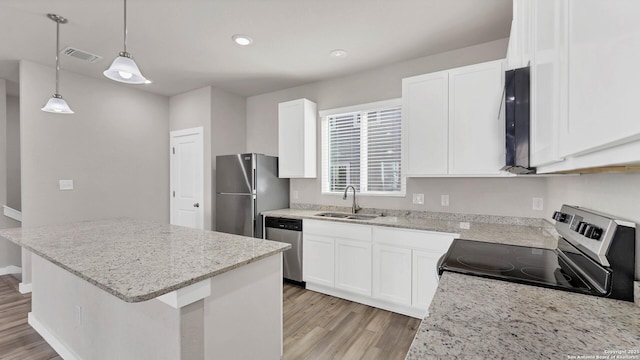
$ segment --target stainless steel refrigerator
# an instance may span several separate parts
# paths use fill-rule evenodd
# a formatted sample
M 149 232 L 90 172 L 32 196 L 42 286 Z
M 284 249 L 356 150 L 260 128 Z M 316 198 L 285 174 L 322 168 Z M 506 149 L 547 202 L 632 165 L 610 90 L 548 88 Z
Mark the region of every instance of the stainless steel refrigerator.
M 263 219 L 261 211 L 289 208 L 289 179 L 278 178 L 278 158 L 254 153 L 216 156 L 216 231 L 254 237 L 262 238 Z

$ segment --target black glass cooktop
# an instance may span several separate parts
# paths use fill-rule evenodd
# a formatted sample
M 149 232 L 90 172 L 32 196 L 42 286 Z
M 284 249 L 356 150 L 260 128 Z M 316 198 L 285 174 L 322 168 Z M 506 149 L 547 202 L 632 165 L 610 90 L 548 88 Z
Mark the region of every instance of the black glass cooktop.
M 554 250 L 502 244 L 456 239 L 439 265 L 439 272 L 448 271 L 515 282 L 597 295 L 600 294 L 586 283 L 558 253 Z

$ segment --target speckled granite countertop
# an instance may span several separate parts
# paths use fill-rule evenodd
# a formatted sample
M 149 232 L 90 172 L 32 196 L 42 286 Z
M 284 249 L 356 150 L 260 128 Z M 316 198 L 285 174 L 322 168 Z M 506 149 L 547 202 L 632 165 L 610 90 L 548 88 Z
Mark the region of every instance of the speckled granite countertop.
M 20 228 L 0 230 L 0 236 L 9 240 L 29 250 L 117 297 L 127 302 L 145 301 L 281 252 L 289 248 L 289 244 L 223 233 L 193 229 L 150 221 L 119 218 L 110 220 L 89 221 L 24 229 Z
M 433 359 L 568 359 L 574 358 L 593 359 L 615 359 L 617 354 L 619 359 L 640 359 L 640 309 L 632 303 L 501 281 L 445 272 L 430 307 L 429 315 L 421 324 L 407 356 L 406 360 Z
M 320 210 L 316 209 L 291 209 L 264 211 L 262 215 L 272 217 L 348 222 L 369 225 L 393 227 L 451 233 L 458 234 L 460 238 L 464 239 L 553 249 L 557 247 L 557 237 L 554 233 L 553 225 L 542 219 L 461 214 L 419 212 L 367 209 L 361 213 L 378 214 L 382 213 L 386 215 L 369 220 L 354 220 L 322 217 L 315 214 L 325 211 L 345 211 L 341 208 Z M 460 228 L 461 221 L 468 223 L 469 229 Z

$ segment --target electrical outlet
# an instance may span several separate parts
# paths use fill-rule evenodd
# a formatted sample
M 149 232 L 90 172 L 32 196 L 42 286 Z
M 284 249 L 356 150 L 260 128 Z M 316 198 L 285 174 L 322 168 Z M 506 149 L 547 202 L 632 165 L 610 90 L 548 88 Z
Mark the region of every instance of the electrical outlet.
M 449 195 L 441 195 L 441 206 L 449 206 Z
M 293 193 L 293 197 L 296 201 L 299 197 L 299 192 L 298 190 L 294 190 Z
M 534 197 L 532 200 L 532 206 L 533 210 L 541 211 L 544 209 L 543 198 Z
M 460 229 L 470 229 L 470 223 L 468 222 L 460 222 L 459 225 Z
M 73 190 L 74 186 L 73 184 L 73 180 L 59 180 L 59 189 L 62 190 Z
M 424 194 L 415 194 L 414 192 L 413 197 L 413 204 L 423 205 L 424 203 Z

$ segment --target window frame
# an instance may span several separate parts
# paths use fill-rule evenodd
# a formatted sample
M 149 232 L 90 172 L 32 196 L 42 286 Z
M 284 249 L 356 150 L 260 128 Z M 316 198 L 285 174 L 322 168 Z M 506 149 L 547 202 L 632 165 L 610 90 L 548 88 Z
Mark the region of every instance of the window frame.
M 386 100 L 320 111 L 319 115 L 321 119 L 321 194 L 326 195 L 343 195 L 343 191 L 330 191 L 330 185 L 328 181 L 331 176 L 331 171 L 329 161 L 329 140 L 328 117 L 336 115 L 345 115 L 351 113 L 359 113 L 364 114 L 371 112 L 399 106 L 402 112 L 402 98 Z M 401 151 L 400 164 L 401 168 L 400 172 L 401 190 L 396 192 L 378 191 L 357 192 L 362 196 L 389 197 L 406 197 L 406 178 L 403 167 L 404 152 L 405 150 L 403 138 L 401 134 L 400 147 Z M 367 168 L 361 166 L 360 175 L 360 185 L 366 184 Z M 361 137 L 361 156 L 367 150 Z M 400 123 L 403 128 L 404 117 L 401 116 Z M 366 133 L 364 137 L 366 140 Z

